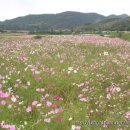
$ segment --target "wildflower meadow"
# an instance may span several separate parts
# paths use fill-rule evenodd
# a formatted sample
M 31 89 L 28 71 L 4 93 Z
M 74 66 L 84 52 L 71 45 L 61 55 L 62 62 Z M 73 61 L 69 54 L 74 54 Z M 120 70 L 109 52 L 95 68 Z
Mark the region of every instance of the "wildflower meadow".
M 0 130 L 129 130 L 130 128 L 130 42 L 115 38 L 104 37 L 96 35 L 91 36 L 87 35 L 59 35 L 55 36 L 51 35 L 45 35 L 40 39 L 36 39 L 30 35 L 23 35 L 19 36 L 0 36 Z

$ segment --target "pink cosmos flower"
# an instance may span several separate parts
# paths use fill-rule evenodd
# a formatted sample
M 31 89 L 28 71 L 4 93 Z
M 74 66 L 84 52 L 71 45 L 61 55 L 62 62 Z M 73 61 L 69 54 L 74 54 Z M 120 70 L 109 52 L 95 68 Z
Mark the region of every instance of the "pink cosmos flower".
M 84 85 L 84 83 L 81 83 L 76 85 L 79 87 L 85 86 Z
M 33 101 L 32 104 L 32 106 L 36 106 L 38 102 L 39 101 Z
M 12 130 L 16 130 L 16 129 L 15 125 L 11 125 L 7 124 L 3 121 L 0 123 L 0 127 L 4 129 Z
M 87 88 L 83 88 L 82 91 L 83 92 L 87 92 L 89 90 Z
M 126 119 L 130 120 L 130 111 L 128 112 L 126 112 L 125 115 Z
M 47 100 L 46 104 L 49 108 L 52 104 L 52 102 L 48 101 Z
M 62 121 L 62 117 L 61 116 L 57 116 L 56 119 L 57 122 L 61 122 Z
M 119 92 L 121 91 L 121 88 L 120 87 L 116 87 L 116 91 Z
M 5 104 L 6 106 L 6 101 L 4 100 L 3 99 L 0 103 L 0 104 L 4 106 Z
M 40 74 L 40 71 L 35 70 L 34 72 L 36 75 Z
M 58 106 L 58 105 L 53 103 L 51 106 L 53 108 L 57 108 Z
M 85 98 L 80 98 L 80 101 L 84 102 L 88 102 L 89 100 L 89 98 L 87 97 Z
M 32 111 L 31 105 L 30 107 L 29 105 L 26 109 L 26 113 L 27 111 L 28 113 Z
M 35 77 L 35 80 L 39 81 L 43 78 L 40 77 Z
M 46 118 L 45 117 L 44 122 L 49 123 L 51 122 L 51 118 Z
M 111 98 L 111 94 L 109 92 L 106 97 L 106 98 L 110 100 Z
M 13 124 L 11 127 L 10 125 L 10 130 L 16 130 L 15 126 Z
M 37 88 L 36 91 L 39 92 L 42 90 L 39 88 Z
M 9 94 L 5 93 L 1 90 L 0 91 L 0 98 L 8 98 L 9 96 Z
M 63 108 L 57 108 L 56 110 L 55 108 L 55 113 L 59 113 L 63 112 Z
M 83 96 L 83 94 L 79 94 L 78 96 L 79 98 Z
M 33 65 L 31 68 L 31 71 L 35 71 L 36 69 Z
M 54 100 L 58 100 L 58 101 L 63 99 L 59 96 L 54 96 L 54 98 L 53 96 Z

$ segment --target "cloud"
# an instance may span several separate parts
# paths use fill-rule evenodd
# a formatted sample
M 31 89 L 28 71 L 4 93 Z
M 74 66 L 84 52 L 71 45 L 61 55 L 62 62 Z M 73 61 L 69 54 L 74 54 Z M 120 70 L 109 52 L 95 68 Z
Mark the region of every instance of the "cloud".
M 22 16 L 30 14 L 35 14 L 52 13 L 56 13 L 66 11 L 71 11 L 90 12 L 96 12 L 104 15 L 115 14 L 119 14 L 126 13 L 130 15 L 129 0 L 0 0 L 1 4 L 0 5 L 0 20 L 8 19 L 13 18 L 18 16 Z

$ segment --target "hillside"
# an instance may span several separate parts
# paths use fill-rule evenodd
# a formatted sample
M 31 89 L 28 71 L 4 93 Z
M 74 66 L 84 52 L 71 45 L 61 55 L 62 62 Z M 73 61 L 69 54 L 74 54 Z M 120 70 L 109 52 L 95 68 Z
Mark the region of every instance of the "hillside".
M 55 29 L 70 29 L 83 24 L 88 23 L 95 23 L 103 20 L 105 17 L 99 14 L 93 13 L 87 13 L 73 12 L 67 11 L 69 12 L 65 12 L 57 14 L 51 14 L 33 15 L 28 15 L 23 17 L 19 17 L 11 20 L 7 20 L 3 22 L 0 23 L 0 29 L 18 30 L 42 30 Z
M 94 24 L 87 24 L 80 26 L 76 28 L 76 31 L 83 31 L 81 32 L 88 31 L 130 31 L 130 17 L 126 18 L 123 19 L 121 18 L 117 18 L 107 19 L 102 21 Z
M 108 19 L 120 18 L 123 19 L 128 17 L 129 16 L 125 14 L 117 15 L 112 14 L 112 15 L 107 16 L 107 20 Z
M 5 22 L 0 22 L 0 30 L 20 30 L 37 31 L 54 30 L 73 29 L 74 29 L 78 26 L 80 26 L 86 24 L 95 24 L 104 20 L 107 19 L 107 20 L 111 18 L 111 16 L 108 16 L 108 17 L 95 13 L 84 13 L 68 11 L 66 12 L 55 14 L 49 14 L 33 15 L 29 15 L 21 17 L 19 17 L 9 20 L 3 21 Z M 124 18 L 124 14 L 119 16 L 115 15 L 113 17 L 117 18 L 118 16 L 120 19 Z M 128 16 L 126 15 L 125 15 L 126 18 Z

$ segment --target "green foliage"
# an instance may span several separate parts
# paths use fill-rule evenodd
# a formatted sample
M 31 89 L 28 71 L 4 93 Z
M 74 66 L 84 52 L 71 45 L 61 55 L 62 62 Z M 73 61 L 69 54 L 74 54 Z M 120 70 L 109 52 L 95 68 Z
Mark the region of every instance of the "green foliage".
M 122 39 L 130 41 L 130 32 L 116 31 L 112 32 L 107 32 L 107 36 L 108 35 L 111 37 L 118 37 Z
M 41 39 L 43 37 L 41 35 L 37 35 L 33 37 L 36 39 Z
M 102 21 L 95 24 L 87 24 L 83 26 L 78 27 L 77 30 L 82 31 L 80 32 L 91 31 L 130 31 L 130 23 L 129 25 L 130 21 L 130 18 L 123 18 L 125 19 L 120 18 L 116 19 L 118 18 L 114 18 L 112 19 L 107 19 Z

